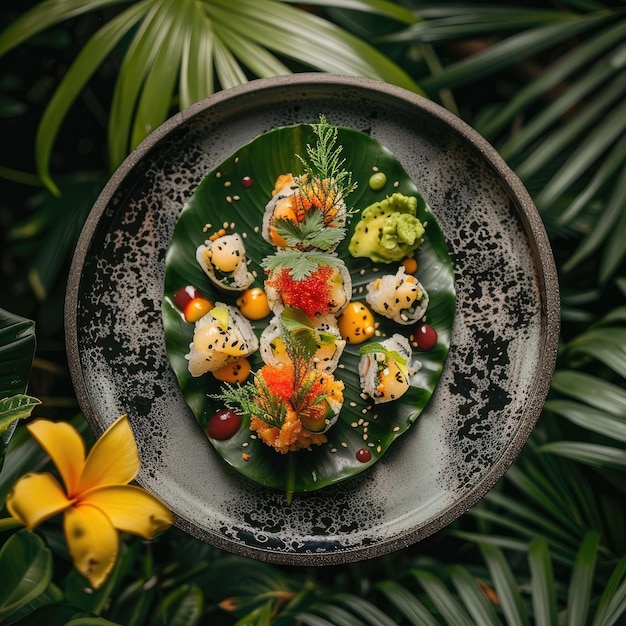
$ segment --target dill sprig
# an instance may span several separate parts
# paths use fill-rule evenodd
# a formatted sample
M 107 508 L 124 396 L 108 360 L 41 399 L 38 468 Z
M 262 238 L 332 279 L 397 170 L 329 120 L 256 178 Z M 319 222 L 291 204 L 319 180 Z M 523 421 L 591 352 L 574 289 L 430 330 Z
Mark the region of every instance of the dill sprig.
M 343 147 L 340 145 L 336 146 L 338 134 L 338 128 L 329 124 L 324 115 L 320 115 L 319 124 L 310 124 L 318 140 L 315 145 L 307 144 L 306 149 L 308 159 L 296 154 L 303 165 L 306 173 L 320 180 L 329 180 L 337 192 L 338 197 L 344 198 L 357 188 L 357 183 L 352 180 L 352 173 L 343 167 L 346 159 L 341 157 Z
M 255 375 L 255 383 L 249 382 L 244 385 L 236 387 L 231 385 L 223 386 L 221 394 L 216 394 L 212 397 L 223 401 L 227 408 L 236 412 L 242 412 L 252 417 L 256 417 L 271 426 L 281 429 L 287 414 L 287 407 L 284 402 L 273 393 L 261 376 Z

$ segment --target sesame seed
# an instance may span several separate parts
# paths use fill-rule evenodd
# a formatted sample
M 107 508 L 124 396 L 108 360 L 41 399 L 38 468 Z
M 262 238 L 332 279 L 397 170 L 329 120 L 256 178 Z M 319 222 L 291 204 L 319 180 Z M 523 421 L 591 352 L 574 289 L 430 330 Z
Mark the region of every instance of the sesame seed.
M 230 181 L 226 181 L 223 183 L 224 187 L 228 188 L 232 186 L 232 182 Z

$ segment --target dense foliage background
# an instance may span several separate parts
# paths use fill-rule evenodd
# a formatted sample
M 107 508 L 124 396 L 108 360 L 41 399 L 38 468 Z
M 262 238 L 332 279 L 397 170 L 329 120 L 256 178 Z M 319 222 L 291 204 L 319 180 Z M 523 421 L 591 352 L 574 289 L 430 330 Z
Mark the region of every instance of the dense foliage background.
M 64 288 L 71 255 L 85 216 L 110 173 L 142 138 L 172 113 L 213 92 L 261 76 L 313 70 L 371 76 L 423 93 L 467 121 L 496 147 L 529 189 L 547 228 L 557 263 L 562 292 L 562 336 L 557 368 L 541 420 L 517 463 L 479 505 L 442 532 L 404 551 L 355 565 L 303 569 L 274 566 L 236 557 L 200 543 L 174 529 L 150 544 L 125 536 L 122 557 L 105 588 L 91 594 L 70 566 L 59 525 L 49 522 L 33 535 L 14 529 L 0 533 L 0 623 L 47 624 L 370 624 L 561 624 L 626 624 L 625 448 L 626 425 L 626 5 L 620 0 L 566 0 L 432 3 L 415 0 L 321 0 L 304 5 L 274 0 L 3 0 L 0 16 L 0 270 L 2 274 L 0 308 L 36 322 L 37 348 L 27 392 L 43 401 L 33 414 L 72 421 L 89 437 L 76 402 L 66 367 L 63 327 Z M 0 504 L 16 477 L 47 462 L 19 424 L 12 438 L 0 476 Z M 23 327 L 7 324 L 16 331 L 12 338 L 2 334 L 0 363 Z M 16 554 L 28 571 L 15 570 Z

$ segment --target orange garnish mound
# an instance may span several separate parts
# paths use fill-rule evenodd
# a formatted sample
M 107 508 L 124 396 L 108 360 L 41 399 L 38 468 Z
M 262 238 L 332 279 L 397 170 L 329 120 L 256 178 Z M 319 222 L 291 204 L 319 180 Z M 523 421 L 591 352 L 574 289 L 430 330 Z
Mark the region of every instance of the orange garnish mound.
M 311 179 L 313 180 L 304 182 L 299 191 L 294 197 L 293 209 L 298 220 L 302 222 L 306 214 L 312 210 L 318 210 L 322 212 L 325 226 L 335 226 L 333 221 L 337 213 L 336 198 L 337 194 L 335 189 L 331 187 L 328 180 Z
M 263 366 L 257 373 L 273 396 L 285 403 L 287 409 L 285 418 L 280 428 L 273 426 L 253 415 L 250 419 L 250 429 L 265 443 L 282 454 L 325 443 L 327 439 L 324 434 L 311 432 L 303 427 L 299 414 L 293 404 L 296 395 L 295 382 L 295 373 L 293 364 L 280 363 L 276 365 L 270 364 Z M 313 403 L 322 393 L 329 399 L 342 402 L 344 383 L 335 379 L 332 375 L 315 371 L 311 371 L 306 378 L 310 381 L 313 376 L 313 382 L 300 402 L 299 411 L 310 419 L 322 419 L 326 418 L 327 403 Z M 257 382 L 257 388 L 260 393 L 257 397 L 258 402 L 265 404 L 265 392 Z
M 294 410 L 289 407 L 284 423 L 280 429 L 269 425 L 265 422 L 253 416 L 250 421 L 250 427 L 264 443 L 274 448 L 276 451 L 284 454 L 290 451 L 296 451 L 314 445 L 319 445 L 324 443 L 328 440 L 324 434 L 318 434 L 310 432 L 304 429 L 300 420 Z
M 301 309 L 311 318 L 318 314 L 329 313 L 332 303 L 332 290 L 329 280 L 334 270 L 329 266 L 321 266 L 307 277 L 300 280 L 294 280 L 289 269 L 284 268 L 277 271 L 266 281 L 266 285 L 275 288 L 281 295 L 284 305 Z

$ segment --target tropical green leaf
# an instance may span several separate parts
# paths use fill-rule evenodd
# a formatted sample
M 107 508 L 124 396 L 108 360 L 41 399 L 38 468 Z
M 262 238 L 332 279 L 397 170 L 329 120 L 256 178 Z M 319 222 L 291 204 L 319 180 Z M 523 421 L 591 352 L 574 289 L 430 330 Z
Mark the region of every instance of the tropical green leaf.
M 480 546 L 481 552 L 489 570 L 493 584 L 508 626 L 526 626 L 530 624 L 528 611 L 523 601 L 518 585 L 502 551 L 491 545 L 486 544 Z
M 0 309 L 0 399 L 25 392 L 36 347 L 35 328 L 35 322 Z
M 381 37 L 381 41 L 390 42 L 413 42 L 428 43 L 443 42 L 476 37 L 484 37 L 494 33 L 500 36 L 509 31 L 518 32 L 532 27 L 572 20 L 577 17 L 575 13 L 548 9 L 494 6 L 486 5 L 469 6 L 461 3 L 438 6 L 434 5 L 420 7 L 417 11 L 421 21 L 402 31 Z
M 587 619 L 592 591 L 593 576 L 599 542 L 599 536 L 597 532 L 590 532 L 585 537 L 578 552 L 572 574 L 568 592 L 567 609 L 567 620 L 568 626 L 583 626 L 587 623 Z
M 534 619 L 537 626 L 552 626 L 557 624 L 557 603 L 554 576 L 550 554 L 547 543 L 540 540 L 534 540 L 529 544 L 528 553 L 528 558 L 531 576 L 531 592 Z
M 514 35 L 466 59 L 453 63 L 436 76 L 427 77 L 421 81 L 422 88 L 428 93 L 445 87 L 450 88 L 465 84 L 504 69 L 514 63 L 518 63 L 523 58 L 527 58 L 597 27 L 608 20 L 610 15 L 604 12 L 581 17 L 573 17 L 566 21 L 539 27 L 531 30 Z
M 103 26 L 85 45 L 70 67 L 50 100 L 43 115 L 37 132 L 36 145 L 37 166 L 42 180 L 55 195 L 59 195 L 60 191 L 50 176 L 49 167 L 51 151 L 59 129 L 73 102 L 97 69 L 125 35 L 142 17 L 153 0 L 146 0 L 135 4 Z M 34 9 L 42 7 L 51 3 L 47 2 Z M 75 4 L 88 4 L 84 2 Z
M 42 403 L 39 399 L 22 394 L 16 394 L 16 395 L 0 399 L 0 435 L 3 435 L 13 423 L 20 419 L 24 419 L 30 416 L 34 407 Z
M 615 468 L 623 471 L 626 470 L 626 451 L 622 448 L 616 448 L 608 446 L 584 442 L 568 441 L 556 441 L 542 445 L 540 451 L 547 453 L 555 454 L 582 463 L 597 467 Z
M 154 624 L 165 626 L 193 626 L 199 623 L 203 612 L 203 596 L 201 590 L 195 585 L 184 585 L 169 593 L 159 604 L 156 610 Z
M 414 626 L 438 626 L 438 622 L 431 614 L 427 608 L 408 590 L 396 581 L 387 580 L 377 584 L 377 589 L 381 591 L 396 609 Z
M 29 260 L 28 278 L 32 290 L 38 300 L 45 301 L 58 283 L 61 273 L 71 257 L 88 214 L 106 181 L 102 175 L 97 173 L 79 173 L 63 177 L 59 181 L 63 190 L 62 197 L 57 197 L 46 190 L 42 191 L 32 200 L 36 210 L 32 217 L 12 231 L 13 238 L 17 240 L 28 238 L 39 241 Z
M 470 574 L 466 568 L 459 566 L 454 566 L 449 569 L 450 578 L 474 623 L 483 626 L 499 626 L 501 622 L 497 614 L 493 604 L 487 597 L 483 589 Z
M 395 626 L 395 622 L 376 606 L 370 602 L 360 597 L 350 594 L 344 593 L 334 595 L 333 600 L 349 609 L 354 614 L 360 618 L 366 624 L 373 626 Z
M 371 413 L 366 425 L 362 412 L 365 408 L 358 373 L 359 345 L 347 345 L 342 354 L 343 367 L 334 374 L 345 383 L 343 406 L 337 422 L 327 433 L 329 443 L 300 454 L 278 454 L 258 439 L 250 439 L 247 416 L 238 434 L 226 441 L 210 440 L 217 451 L 233 468 L 255 481 L 283 490 L 296 468 L 295 492 L 315 490 L 362 472 L 378 460 L 396 438 L 402 435 L 417 418 L 431 396 L 443 368 L 454 311 L 454 277 L 445 242 L 436 222 L 415 186 L 392 155 L 366 134 L 347 129 L 339 129 L 338 143 L 344 147 L 345 166 L 359 186 L 349 197 L 351 205 L 363 209 L 391 192 L 390 186 L 375 192 L 368 183 L 373 162 L 387 174 L 388 181 L 397 181 L 394 191 L 418 197 L 418 217 L 428 223 L 426 241 L 418 250 L 420 268 L 418 277 L 428 292 L 429 285 L 438 285 L 432 294 L 427 314 L 430 324 L 437 329 L 439 343 L 432 351 L 415 354 L 422 366 L 412 382 L 411 390 L 395 403 L 385 405 L 385 422 L 376 422 L 376 413 Z M 264 274 L 261 261 L 276 250 L 260 236 L 265 204 L 269 201 L 276 177 L 286 172 L 298 173 L 301 165 L 295 154 L 305 154 L 307 144 L 316 140 L 309 124 L 270 131 L 243 147 L 204 179 L 180 215 L 167 256 L 163 311 L 167 353 L 186 400 L 204 430 L 212 414 L 224 407 L 217 399 L 206 396 L 209 388 L 219 391 L 210 374 L 195 378 L 190 375 L 185 357 L 193 338 L 194 325 L 186 323 L 173 302 L 176 290 L 191 284 L 213 301 L 234 303 L 235 298 L 216 291 L 196 261 L 196 248 L 211 234 L 206 230 L 221 228 L 224 219 L 223 208 L 231 204 L 237 208 L 235 230 L 244 238 L 250 270 L 257 278 L 256 286 L 262 286 Z M 351 272 L 354 293 L 364 293 L 365 285 L 379 275 L 368 258 L 354 259 L 346 249 L 357 220 L 355 216 L 348 234 L 337 251 Z M 379 331 L 388 335 L 398 332 L 410 333 L 410 329 L 381 318 Z M 365 447 L 371 451 L 371 461 L 364 463 L 358 460 L 356 452 Z M 258 353 L 251 356 L 253 372 L 263 364 Z M 242 187 L 240 180 L 249 175 L 255 183 L 248 189 Z M 259 336 L 267 322 L 255 322 L 255 331 Z M 395 265 L 388 270 L 395 272 Z
M 0 309 L 0 400 L 25 393 L 36 348 L 35 326 L 34 322 Z M 18 419 L 24 415 L 18 410 L 11 418 L 10 414 L 4 415 L 7 421 L 3 421 L 0 426 L 0 469 L 2 468 L 7 448 L 16 426 Z M 10 406 L 4 408 L 10 410 Z
M 623 416 L 621 418 L 607 414 L 599 410 L 595 410 L 584 404 L 566 400 L 555 400 L 557 399 L 546 402 L 544 409 L 550 412 L 557 414 L 582 427 L 590 431 L 624 442 L 626 442 L 626 421 Z
M 424 590 L 436 609 L 442 616 L 448 624 L 454 624 L 458 626 L 474 626 L 474 622 L 462 605 L 457 600 L 438 577 L 429 571 L 422 569 L 414 569 L 411 572 Z
M 402 6 L 395 2 L 384 0 L 311 0 L 306 5 L 315 6 L 333 7 L 365 12 L 410 24 L 414 22 L 418 19 L 414 12 Z M 295 4 L 299 4 L 297 0 L 285 0 Z
M 622 63 L 623 47 L 618 53 L 612 48 L 624 41 L 626 23 L 619 22 L 601 31 L 560 57 L 541 74 L 537 79 L 532 81 L 518 93 L 493 117 L 480 127 L 481 132 L 490 137 L 513 121 L 515 117 L 564 80 L 573 78 L 571 88 L 558 97 L 537 116 L 524 126 L 502 149 L 503 157 L 508 158 L 527 145 L 532 137 L 537 135 L 572 106 L 586 100 L 588 96 L 594 95 L 594 91 L 615 73 Z M 581 76 L 581 71 L 589 66 L 590 60 L 608 52 L 607 55 Z
M 25 13 L 6 29 L 0 36 L 0 56 L 36 34 L 58 23 L 72 18 L 87 12 L 114 5 L 129 2 L 129 0 L 90 0 L 86 2 L 82 0 L 48 0 L 37 5 Z
M 4 544 L 0 550 L 0 570 L 3 574 L 0 590 L 0 621 L 4 621 L 9 616 L 44 592 L 52 578 L 52 555 L 39 536 L 23 529 L 10 537 Z
M 626 414 L 626 391 L 617 385 L 590 374 L 574 370 L 560 369 L 555 372 L 552 382 L 552 389 L 579 401 L 584 402 L 605 413 L 620 417 Z
M 147 0 L 146 4 L 136 5 L 142 7 L 143 16 L 123 59 L 114 91 L 109 120 L 109 147 L 111 166 L 116 168 L 130 151 L 130 138 L 133 126 L 133 119 L 145 80 L 174 23 L 176 16 L 179 12 L 174 5 L 158 0 Z M 172 58 L 170 62 L 174 75 L 178 69 L 178 59 Z
M 616 623 L 626 612 L 626 555 L 618 563 L 605 586 L 604 590 L 600 599 L 593 619 L 592 626 L 611 626 Z

